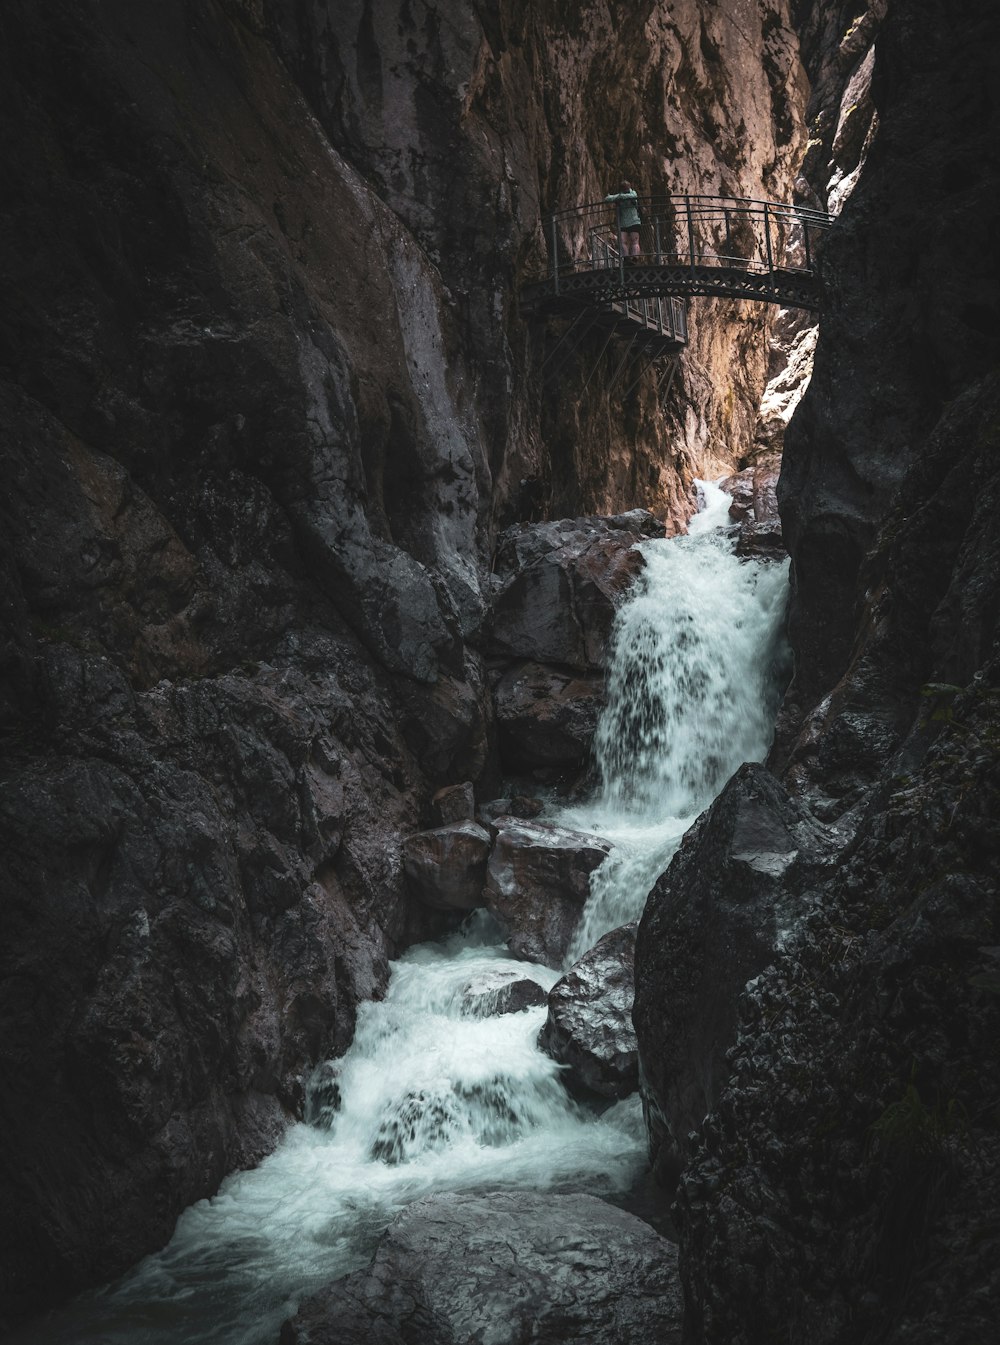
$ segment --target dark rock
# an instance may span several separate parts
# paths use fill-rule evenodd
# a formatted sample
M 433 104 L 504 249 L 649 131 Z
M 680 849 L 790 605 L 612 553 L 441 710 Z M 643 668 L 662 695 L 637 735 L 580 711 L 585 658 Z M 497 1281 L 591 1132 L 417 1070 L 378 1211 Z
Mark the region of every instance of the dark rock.
M 687 1135 L 713 1107 L 728 1072 L 724 1059 L 735 1032 L 737 1000 L 746 982 L 773 959 L 779 936 L 798 916 L 796 896 L 803 873 L 812 873 L 821 841 L 818 828 L 763 766 L 749 764 L 742 766 L 714 803 L 686 835 L 670 866 L 651 891 L 636 939 L 634 1016 L 649 1114 L 663 1118 L 665 1133 L 651 1137 L 652 1159 L 665 1185 L 672 1185 L 687 1154 Z
M 573 1086 L 608 1097 L 625 1097 L 638 1086 L 638 1048 L 632 1020 L 634 993 L 634 953 L 637 926 L 633 922 L 603 936 L 550 991 L 548 998 L 548 1016 L 539 1036 L 539 1044 L 552 1058 L 568 1066 L 567 1078 Z
M 719 482 L 720 488 L 732 496 L 732 502 L 729 508 L 729 515 L 734 521 L 741 522 L 753 511 L 754 503 L 753 477 L 754 469 L 749 467 Z
M 472 910 L 482 906 L 487 862 L 490 851 L 490 833 L 470 820 L 411 835 L 403 841 L 403 867 L 410 890 L 417 899 L 431 908 L 445 910 Z
M 590 873 L 604 861 L 612 846 L 590 835 L 539 823 L 500 818 L 497 835 L 489 861 L 483 902 L 507 932 L 509 948 L 517 957 L 557 967 L 565 957 L 589 891 Z
M 497 553 L 496 571 L 501 585 L 495 599 L 490 648 L 495 655 L 558 664 L 585 671 L 603 668 L 607 640 L 617 604 L 643 564 L 640 553 L 632 548 L 650 532 L 610 525 L 604 519 L 595 518 L 519 525 L 503 533 Z M 650 515 L 645 527 L 659 527 Z
M 473 1017 L 487 1017 L 520 1011 L 526 1008 L 544 1005 L 547 1001 L 546 992 L 538 983 L 514 971 L 498 970 L 471 981 L 464 987 L 462 994 L 463 1014 Z
M 788 557 L 783 543 L 780 520 L 776 519 L 762 522 L 747 519 L 741 525 L 735 549 L 737 556 L 781 561 Z
M 440 823 L 444 825 L 473 819 L 475 811 L 474 789 L 471 781 L 440 788 L 432 797 L 432 807 L 436 810 Z
M 587 758 L 604 698 L 603 676 L 582 675 L 540 664 L 517 663 L 502 676 L 494 692 L 501 758 L 505 769 L 515 772 L 550 766 L 580 766 Z
M 370 1267 L 340 1280 L 302 1306 L 298 1314 L 282 1328 L 281 1345 L 415 1345 L 480 1340 L 502 1345 L 563 1345 L 580 1340 L 597 1345 L 632 1345 L 639 1341 L 679 1345 L 682 1305 L 678 1288 L 675 1246 L 639 1219 L 592 1196 L 496 1192 L 483 1195 L 436 1195 L 417 1202 L 404 1212 L 383 1236 Z

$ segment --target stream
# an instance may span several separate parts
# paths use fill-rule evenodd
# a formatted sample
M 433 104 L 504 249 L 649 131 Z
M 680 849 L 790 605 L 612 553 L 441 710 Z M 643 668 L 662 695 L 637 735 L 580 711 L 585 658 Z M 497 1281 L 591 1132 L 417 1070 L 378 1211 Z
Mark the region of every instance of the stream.
M 512 958 L 489 917 L 478 912 L 451 939 L 412 948 L 394 963 L 386 998 L 361 1006 L 355 1040 L 336 1068 L 341 1104 L 319 1125 L 295 1124 L 274 1153 L 253 1170 L 228 1177 L 218 1193 L 183 1212 L 168 1247 L 147 1257 L 116 1283 L 89 1293 L 11 1338 L 20 1345 L 275 1345 L 281 1323 L 302 1298 L 337 1276 L 365 1265 L 383 1229 L 408 1202 L 435 1191 L 510 1188 L 588 1192 L 621 1201 L 645 1170 L 646 1145 L 637 1095 L 601 1111 L 574 1101 L 560 1083 L 560 1068 L 534 1044 L 546 1014 L 544 1006 L 484 1017 L 482 990 L 498 972 L 519 974 L 549 990 L 561 972 Z M 787 565 L 736 559 L 728 516 L 729 497 L 712 485 L 701 486 L 704 505 L 685 538 L 641 543 L 646 565 L 615 622 L 606 707 L 595 743 L 601 786 L 588 803 L 558 810 L 551 820 L 612 839 L 617 847 L 595 877 L 571 955 L 574 959 L 607 931 L 640 915 L 647 893 L 688 827 L 743 761 L 763 758 L 770 740 L 783 660 L 781 629 L 787 589 Z

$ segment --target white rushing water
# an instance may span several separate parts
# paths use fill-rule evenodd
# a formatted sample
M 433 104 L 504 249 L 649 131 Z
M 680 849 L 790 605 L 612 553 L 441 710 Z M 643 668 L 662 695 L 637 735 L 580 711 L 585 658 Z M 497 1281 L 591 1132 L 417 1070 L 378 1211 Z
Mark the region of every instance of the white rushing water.
M 645 1163 L 645 1140 L 637 1098 L 617 1104 L 599 1116 L 571 1100 L 559 1079 L 559 1066 L 536 1048 L 536 1038 L 546 1016 L 544 1006 L 492 1017 L 476 1017 L 475 988 L 500 972 L 521 974 L 549 990 L 560 973 L 514 959 L 496 941 L 500 932 L 485 917 L 473 917 L 465 934 L 439 944 L 414 947 L 395 963 L 386 1000 L 362 1006 L 354 1043 L 338 1065 L 342 1104 L 329 1131 L 299 1124 L 257 1169 L 228 1177 L 216 1197 L 198 1203 L 183 1213 L 168 1248 L 147 1258 L 119 1283 L 88 1296 L 14 1339 L 33 1345 L 275 1345 L 281 1324 L 303 1296 L 368 1261 L 378 1236 L 405 1204 L 434 1191 L 515 1187 L 536 1190 L 582 1189 L 611 1196 L 628 1190 Z
M 703 504 L 686 537 L 640 543 L 646 566 L 615 622 L 607 681 L 608 701 L 594 745 L 602 785 L 595 797 L 583 806 L 560 810 L 557 820 L 564 826 L 595 832 L 614 842 L 616 848 L 591 880 L 591 894 L 567 960 L 574 961 L 605 932 L 640 916 L 651 886 L 667 866 L 684 833 L 743 762 L 763 759 L 771 740 L 785 654 L 783 619 L 787 596 L 787 562 L 741 560 L 734 555 L 728 510 L 732 498 L 712 483 L 699 483 Z
M 329 1129 L 297 1124 L 258 1169 L 228 1177 L 217 1195 L 186 1210 L 169 1245 L 123 1278 L 12 1338 L 27 1345 L 275 1345 L 280 1324 L 308 1292 L 366 1263 L 380 1233 L 404 1205 L 432 1191 L 514 1188 L 588 1191 L 613 1197 L 628 1190 L 645 1167 L 645 1141 L 637 1096 L 600 1113 L 573 1102 L 559 1080 L 559 1067 L 535 1045 L 546 1011 L 541 1007 L 493 1017 L 477 1015 L 474 992 L 500 973 L 523 975 L 548 990 L 560 973 L 512 959 L 486 916 L 476 915 L 461 937 L 412 949 L 394 964 L 386 1000 L 361 1007 L 355 1041 L 336 1069 L 341 1105 L 331 1112 Z M 762 757 L 770 740 L 786 566 L 737 561 L 725 529 L 729 497 L 706 485 L 704 509 L 685 538 L 641 544 L 647 567 L 616 622 L 608 705 L 597 736 L 602 789 L 590 804 L 560 813 L 560 822 L 612 838 L 617 848 L 596 876 L 575 949 L 582 952 L 602 933 L 639 915 L 647 892 L 688 826 L 742 761 Z

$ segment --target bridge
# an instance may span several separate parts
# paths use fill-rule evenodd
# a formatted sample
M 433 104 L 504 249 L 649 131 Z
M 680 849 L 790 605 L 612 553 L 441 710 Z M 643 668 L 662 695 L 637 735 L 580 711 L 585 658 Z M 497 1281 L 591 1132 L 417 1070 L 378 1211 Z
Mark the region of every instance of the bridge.
M 561 317 L 573 320 L 546 364 L 562 350 L 565 360 L 594 327 L 606 334 L 601 356 L 614 336 L 630 342 L 613 382 L 632 353 L 644 353 L 647 361 L 629 388 L 651 364 L 678 353 L 688 343 L 686 300 L 691 297 L 719 297 L 759 301 L 814 310 L 820 306 L 821 292 L 816 264 L 822 236 L 834 218 L 814 208 L 739 197 L 687 195 L 638 197 L 640 220 L 638 256 L 625 255 L 618 205 L 607 200 L 552 213 L 547 224 L 548 262 L 544 273 L 528 279 L 520 291 L 521 312 L 527 317 Z

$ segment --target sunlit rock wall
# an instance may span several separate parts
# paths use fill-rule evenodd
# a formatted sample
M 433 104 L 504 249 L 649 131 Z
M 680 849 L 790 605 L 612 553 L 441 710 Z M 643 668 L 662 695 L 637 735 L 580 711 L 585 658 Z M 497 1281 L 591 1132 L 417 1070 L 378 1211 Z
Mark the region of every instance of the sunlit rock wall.
M 615 344 L 601 356 L 604 336 L 589 336 L 556 381 L 543 385 L 539 373 L 555 334 L 518 318 L 517 285 L 545 266 L 544 218 L 554 209 L 599 200 L 627 175 L 641 194 L 719 193 L 788 199 L 805 142 L 803 114 L 807 90 L 785 4 L 753 0 L 725 7 L 695 3 L 617 5 L 601 0 L 579 4 L 504 2 L 488 10 L 457 2 L 436 9 L 314 0 L 293 10 L 263 0 L 268 22 L 335 145 L 406 225 L 442 275 L 447 306 L 462 333 L 462 349 L 450 351 L 449 361 L 471 360 L 475 371 L 465 384 L 478 409 L 494 480 L 494 513 L 504 520 L 544 510 L 554 516 L 648 505 L 679 526 L 692 508 L 691 476 L 731 463 L 749 446 L 766 373 L 767 334 L 774 315 L 761 305 L 697 301 L 691 308 L 692 341 L 668 400 L 658 403 L 651 373 L 622 401 L 634 368 L 608 393 L 621 350 Z

